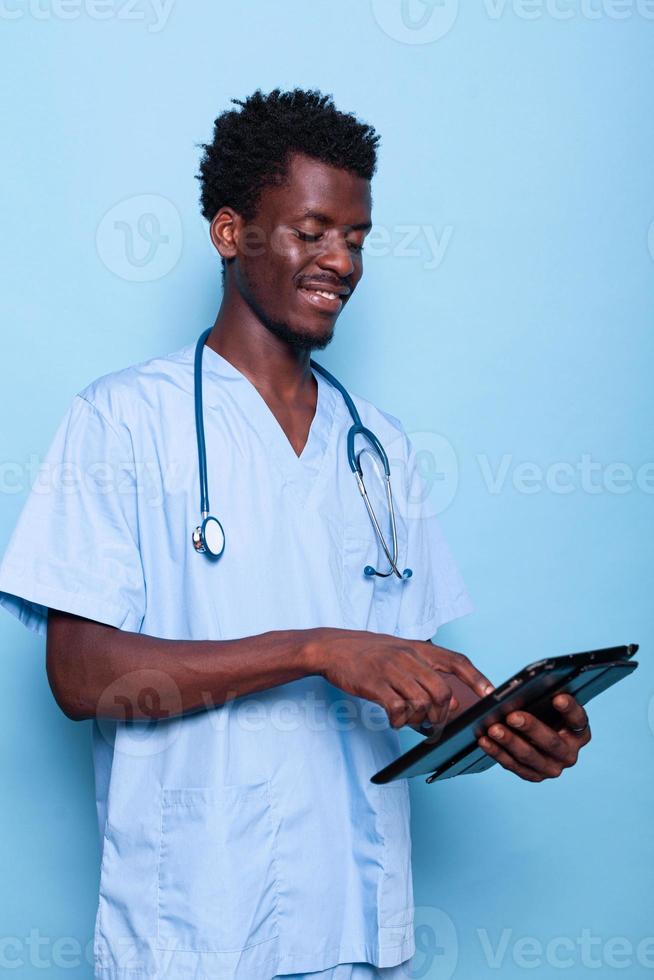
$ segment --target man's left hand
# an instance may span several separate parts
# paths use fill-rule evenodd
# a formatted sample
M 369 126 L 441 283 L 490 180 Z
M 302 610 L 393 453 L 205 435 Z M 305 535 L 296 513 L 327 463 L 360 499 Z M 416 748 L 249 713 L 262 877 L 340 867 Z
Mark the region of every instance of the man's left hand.
M 535 782 L 560 776 L 563 770 L 572 766 L 577 762 L 579 752 L 591 739 L 588 717 L 583 707 L 570 695 L 556 695 L 551 702 L 561 715 L 562 727 L 553 728 L 542 722 L 533 715 L 521 709 L 510 713 L 504 723 L 491 725 L 487 735 L 478 739 L 479 746 L 502 766 L 528 781 Z M 582 733 L 576 733 L 571 729 L 583 729 Z

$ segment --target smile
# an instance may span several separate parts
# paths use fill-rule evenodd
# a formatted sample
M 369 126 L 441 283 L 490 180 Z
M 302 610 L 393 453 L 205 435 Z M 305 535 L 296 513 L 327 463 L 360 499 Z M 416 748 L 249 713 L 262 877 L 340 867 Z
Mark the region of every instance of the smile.
M 341 297 L 336 293 L 328 290 L 322 289 L 300 287 L 299 291 L 315 308 L 332 313 L 339 312 L 343 304 Z

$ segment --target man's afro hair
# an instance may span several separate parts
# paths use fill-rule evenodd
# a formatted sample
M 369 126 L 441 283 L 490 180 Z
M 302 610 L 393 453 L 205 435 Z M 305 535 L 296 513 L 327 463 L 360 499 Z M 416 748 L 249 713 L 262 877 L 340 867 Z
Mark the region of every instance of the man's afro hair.
M 210 223 L 222 206 L 230 206 L 248 222 L 257 214 L 261 191 L 267 186 L 282 182 L 286 176 L 290 153 L 300 152 L 325 163 L 350 171 L 367 180 L 371 180 L 376 168 L 379 137 L 372 127 L 358 120 L 353 114 L 340 112 L 335 106 L 332 97 L 317 90 L 296 89 L 283 92 L 278 87 L 266 95 L 259 88 L 245 100 L 232 99 L 241 109 L 226 110 L 214 120 L 213 142 L 199 145 L 204 149 L 197 178 L 201 183 L 201 211 Z

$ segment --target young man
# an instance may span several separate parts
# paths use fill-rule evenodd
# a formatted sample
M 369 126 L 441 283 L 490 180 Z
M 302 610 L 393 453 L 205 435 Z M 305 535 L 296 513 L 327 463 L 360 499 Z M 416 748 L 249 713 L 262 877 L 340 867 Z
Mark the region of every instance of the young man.
M 56 701 L 72 720 L 92 719 L 102 863 L 94 946 L 96 979 L 211 977 L 256 980 L 309 973 L 320 980 L 403 976 L 413 948 L 408 781 L 377 787 L 369 777 L 398 754 L 398 727 L 440 724 L 490 685 L 466 657 L 428 642 L 441 624 L 471 610 L 470 600 L 435 517 L 414 512 L 408 503 L 416 472 L 402 423 L 359 396 L 350 396 L 363 424 L 375 434 L 390 458 L 397 524 L 397 574 L 378 575 L 389 567 L 348 460 L 347 436 L 353 422 L 345 395 L 310 364 L 310 353 L 330 343 L 337 317 L 362 278 L 362 245 L 371 225 L 371 191 L 378 135 L 316 91 L 256 93 L 219 117 L 201 163 L 201 204 L 223 264 L 224 295 L 213 329 L 199 347 L 210 507 L 200 496 L 194 405 L 195 339 L 180 350 L 99 378 L 75 396 L 47 454 L 38 492 L 30 495 L 0 567 L 0 602 L 31 628 L 47 633 L 47 671 Z M 531 781 L 559 775 L 590 737 L 585 711 L 569 697 L 558 733 L 523 712 L 523 727 L 480 742 L 502 765 Z M 374 465 L 364 453 L 365 483 L 387 542 L 390 512 Z M 198 551 L 200 512 L 219 518 L 217 557 Z M 357 450 L 371 444 L 358 434 Z

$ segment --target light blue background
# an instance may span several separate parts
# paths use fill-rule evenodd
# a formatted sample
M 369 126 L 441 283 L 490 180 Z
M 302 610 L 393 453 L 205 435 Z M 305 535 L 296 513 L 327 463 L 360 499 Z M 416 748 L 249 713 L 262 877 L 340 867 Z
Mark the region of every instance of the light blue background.
M 649 976 L 654 965 L 654 939 L 639 956 L 636 946 L 654 932 L 651 909 L 654 844 L 654 679 L 651 619 L 652 468 L 648 487 L 636 485 L 637 470 L 652 461 L 652 303 L 654 299 L 654 138 L 654 24 L 646 2 L 474 3 L 406 6 L 393 2 L 177 3 L 158 19 L 149 3 L 109 2 L 110 18 L 98 20 L 89 1 L 65 6 L 14 0 L 0 17 L 6 70 L 3 263 L 2 478 L 0 544 L 4 545 L 28 490 L 30 468 L 42 456 L 73 394 L 96 376 L 188 343 L 213 321 L 220 299 L 219 265 L 198 208 L 197 143 L 210 139 L 215 115 L 257 87 L 319 87 L 380 130 L 383 140 L 372 217 L 391 243 L 366 259 L 366 275 L 321 361 L 350 387 L 401 418 L 425 454 L 445 441 L 452 446 L 435 493 L 453 497 L 440 516 L 476 604 L 475 613 L 442 629 L 438 642 L 465 652 L 496 682 L 540 656 L 637 641 L 641 666 L 632 677 L 590 705 L 593 738 L 577 766 L 556 780 L 533 786 L 500 769 L 431 787 L 412 781 L 415 887 L 421 948 L 412 975 L 431 979 L 492 977 L 560 977 L 556 957 L 571 956 L 570 976 Z M 99 869 L 88 723 L 73 724 L 57 709 L 46 680 L 43 642 L 5 615 L 0 621 L 4 729 L 0 743 L 2 767 L 0 971 L 19 977 L 89 977 L 90 965 L 66 966 L 92 937 Z M 571 493 L 558 493 L 542 481 L 531 494 L 513 482 L 518 464 L 580 463 L 585 453 L 601 466 L 609 485 L 590 494 L 577 476 Z M 148 244 L 136 236 L 131 263 L 106 212 L 123 200 L 128 223 L 139 216 L 139 195 L 157 195 L 163 241 L 144 265 Z M 618 494 L 606 466 L 625 462 L 634 474 Z M 423 227 L 447 245 L 434 269 Z M 505 457 L 506 479 L 493 493 L 483 473 L 496 471 Z M 413 227 L 415 255 L 403 254 L 404 225 Z M 592 938 L 593 969 L 578 942 L 586 930 Z M 486 950 L 502 944 L 496 967 Z M 546 945 L 562 936 L 571 950 Z

